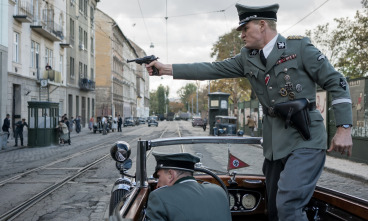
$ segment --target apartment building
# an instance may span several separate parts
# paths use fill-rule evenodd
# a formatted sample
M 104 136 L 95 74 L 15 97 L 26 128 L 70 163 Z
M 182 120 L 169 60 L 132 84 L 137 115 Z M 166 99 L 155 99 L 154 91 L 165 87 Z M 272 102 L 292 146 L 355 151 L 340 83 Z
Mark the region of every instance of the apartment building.
M 2 120 L 6 117 L 6 113 L 7 91 L 7 87 L 8 83 L 7 70 L 8 48 L 8 34 L 7 36 L 8 30 L 8 0 L 0 0 L 0 119 Z
M 11 114 L 13 122 L 21 118 L 28 118 L 28 101 L 50 101 L 59 103 L 59 115 L 66 113 L 70 116 L 82 115 L 82 122 L 88 122 L 89 116 L 93 115 L 93 105 L 95 97 L 93 85 L 95 65 L 94 58 L 94 35 L 93 14 L 99 0 L 8 0 L 7 20 L 8 24 L 8 48 L 7 71 L 8 75 L 7 84 L 7 91 L 6 112 Z M 80 48 L 81 42 L 85 43 L 86 47 Z
M 90 117 L 95 115 L 95 69 L 96 71 L 95 57 L 96 53 L 95 48 L 95 26 L 94 22 L 96 7 L 99 0 L 66 0 L 67 3 L 66 7 L 68 12 L 68 16 L 66 20 L 66 29 L 68 33 L 68 40 L 64 43 L 68 43 L 70 47 L 66 53 L 67 74 L 66 78 L 67 88 L 67 110 L 64 111 L 69 116 L 81 116 L 82 125 L 87 126 Z
M 134 47 L 132 42 L 127 38 L 113 19 L 101 10 L 97 9 L 95 14 L 96 34 L 96 112 L 96 116 L 120 115 L 124 117 L 138 117 L 149 116 L 143 112 L 147 112 L 149 104 L 145 106 L 143 97 L 149 99 L 147 95 L 148 85 L 144 82 L 148 82 L 148 75 L 145 69 L 133 62 L 127 64 L 127 60 L 135 59 L 146 53 L 137 46 Z

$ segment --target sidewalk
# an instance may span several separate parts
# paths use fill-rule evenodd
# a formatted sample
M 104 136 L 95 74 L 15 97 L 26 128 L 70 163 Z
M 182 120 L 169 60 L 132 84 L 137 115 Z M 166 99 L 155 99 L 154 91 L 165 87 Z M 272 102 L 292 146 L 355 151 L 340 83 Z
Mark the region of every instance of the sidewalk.
M 10 134 L 7 145 L 6 147 L 1 149 L 0 152 L 0 153 L 9 151 L 17 149 L 20 149 L 27 148 L 28 140 L 28 131 L 25 129 L 23 133 L 24 140 L 23 138 L 24 145 L 22 148 L 19 136 L 18 139 L 18 146 L 16 147 L 14 147 L 15 143 L 15 138 L 14 138 L 12 133 Z M 73 139 L 74 137 L 83 136 L 89 133 L 93 133 L 93 129 L 91 132 L 88 127 L 84 127 L 86 128 L 82 128 L 80 133 L 76 133 L 75 130 L 72 131 L 70 135 L 72 144 L 73 144 Z
M 368 164 L 351 161 L 347 159 L 342 159 L 330 156 L 327 153 L 325 165 L 325 170 L 331 172 L 344 176 L 361 181 L 366 182 L 368 182 Z M 262 149 L 262 146 L 257 144 L 258 145 L 253 145 Z

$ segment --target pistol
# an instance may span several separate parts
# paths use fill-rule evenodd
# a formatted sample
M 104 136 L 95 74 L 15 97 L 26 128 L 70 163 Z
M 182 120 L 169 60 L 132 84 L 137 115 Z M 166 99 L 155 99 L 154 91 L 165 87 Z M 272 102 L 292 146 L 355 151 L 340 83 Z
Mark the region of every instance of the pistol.
M 158 59 L 160 58 L 153 56 L 155 55 L 150 55 L 152 56 L 146 56 L 142 58 L 139 58 L 131 60 L 127 60 L 128 64 L 130 62 L 134 62 L 141 65 L 144 63 L 145 64 L 149 64 L 153 61 Z M 153 71 L 152 75 L 159 75 L 159 73 L 158 69 L 154 66 L 152 66 Z

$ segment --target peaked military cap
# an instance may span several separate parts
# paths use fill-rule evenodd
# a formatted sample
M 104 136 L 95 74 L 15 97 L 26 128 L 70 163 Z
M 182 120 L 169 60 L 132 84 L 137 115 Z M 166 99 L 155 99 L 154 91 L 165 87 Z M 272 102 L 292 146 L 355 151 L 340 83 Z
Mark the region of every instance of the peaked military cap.
M 157 163 L 153 177 L 157 178 L 157 174 L 158 170 L 163 169 L 170 169 L 183 170 L 187 171 L 194 172 L 194 167 L 196 163 L 200 162 L 199 158 L 188 153 L 178 153 L 170 154 L 164 153 L 154 152 L 152 153 L 155 158 L 157 162 Z
M 273 20 L 277 21 L 277 12 L 279 8 L 279 4 L 276 4 L 264 6 L 254 6 L 256 7 L 251 6 L 247 6 L 240 4 L 237 3 L 236 6 L 238 12 L 239 20 L 239 25 L 237 29 L 236 30 L 240 31 L 242 26 L 246 24 L 248 22 L 252 20 Z

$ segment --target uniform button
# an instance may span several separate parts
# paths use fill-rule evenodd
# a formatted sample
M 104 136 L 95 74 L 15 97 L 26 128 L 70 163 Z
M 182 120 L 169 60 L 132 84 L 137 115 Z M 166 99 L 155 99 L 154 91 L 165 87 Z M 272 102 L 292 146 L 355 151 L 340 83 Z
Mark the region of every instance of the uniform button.
M 271 100 L 272 103 L 276 102 L 274 101 L 276 100 Z
M 269 87 L 269 90 L 272 90 L 272 87 Z
M 284 68 L 284 72 L 287 72 L 288 69 L 286 68 Z

